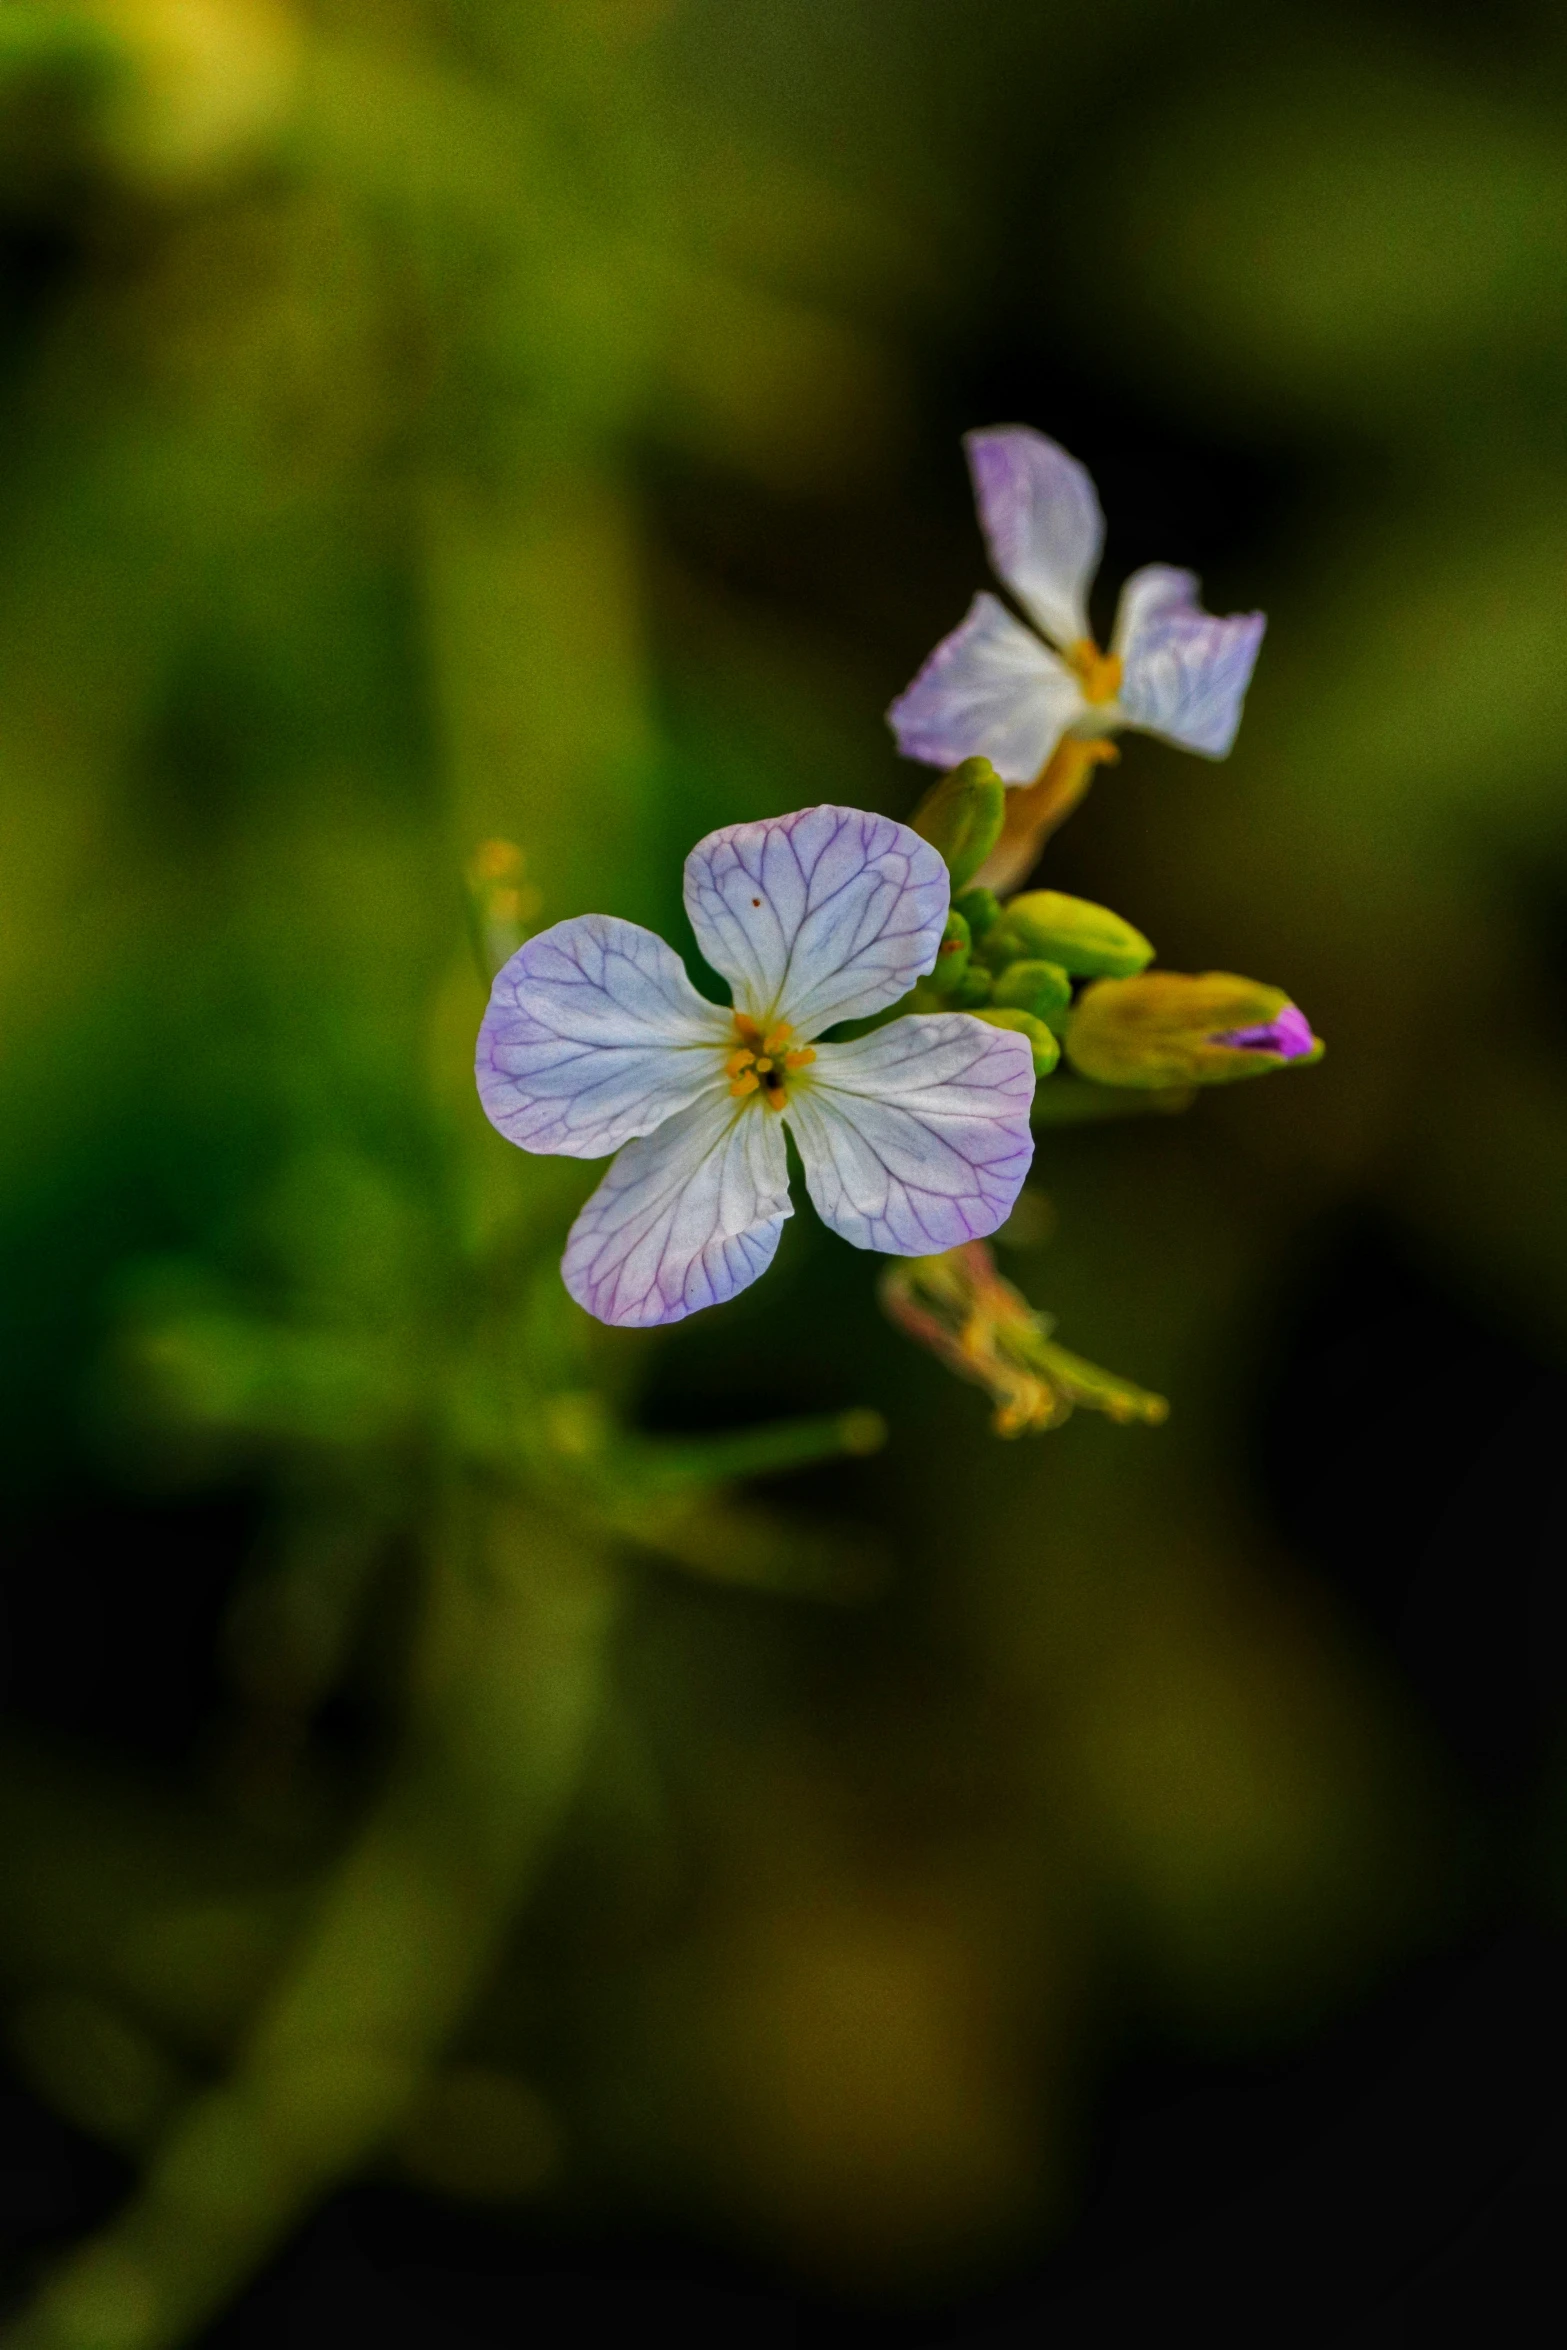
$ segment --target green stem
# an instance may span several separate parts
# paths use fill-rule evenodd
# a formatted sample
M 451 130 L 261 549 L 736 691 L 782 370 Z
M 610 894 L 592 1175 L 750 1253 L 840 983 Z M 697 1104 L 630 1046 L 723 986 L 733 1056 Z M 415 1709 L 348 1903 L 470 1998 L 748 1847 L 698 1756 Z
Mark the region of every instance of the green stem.
M 622 1448 L 615 1465 L 637 1495 L 671 1495 L 707 1489 L 721 1483 L 782 1472 L 845 1455 L 858 1456 L 877 1451 L 886 1439 L 886 1425 L 880 1414 L 862 1407 L 834 1415 L 763 1424 L 709 1437 L 644 1440 Z
M 434 1567 L 408 1746 L 382 1798 L 251 2030 L 231 2078 L 190 2105 L 169 2134 L 141 2189 L 115 2223 L 50 2278 L 11 2336 L 14 2350 L 176 2350 L 225 2304 L 319 2198 L 372 2156 L 403 2116 L 493 1958 L 575 1785 L 600 1698 L 614 1590 L 604 1559 L 555 1524 L 507 1504 L 457 1526 Z
M 1195 1088 L 1144 1088 L 1105 1086 L 1060 1073 L 1037 1087 L 1030 1122 L 1036 1129 L 1048 1126 L 1094 1123 L 1153 1114 L 1176 1115 L 1190 1107 L 1195 1098 Z

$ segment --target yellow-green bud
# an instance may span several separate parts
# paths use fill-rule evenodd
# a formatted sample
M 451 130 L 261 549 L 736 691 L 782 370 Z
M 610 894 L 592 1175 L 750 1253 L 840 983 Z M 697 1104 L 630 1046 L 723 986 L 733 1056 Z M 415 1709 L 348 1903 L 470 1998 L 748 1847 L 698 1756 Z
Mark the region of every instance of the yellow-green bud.
M 984 1008 L 975 1015 L 994 1026 L 1011 1030 L 1027 1037 L 1031 1047 L 1036 1078 L 1042 1079 L 1050 1075 L 1058 1063 L 1061 1047 L 1052 1029 L 1027 1010 L 1010 1008 Z
M 1006 788 L 987 758 L 970 757 L 939 780 L 925 796 L 911 819 L 912 828 L 939 851 L 948 867 L 954 894 L 965 888 L 989 854 L 1002 828 Z
M 1130 924 L 1107 908 L 1057 892 L 1041 890 L 1018 895 L 1006 904 L 996 925 L 984 935 L 983 956 L 994 968 L 1018 960 L 1044 959 L 1058 964 L 1076 977 L 1126 977 L 1139 972 L 1153 959 L 1154 947 Z
M 1068 973 L 1057 963 L 1036 959 L 1016 961 L 1007 966 L 995 980 L 991 991 L 992 1001 L 998 1006 L 1022 1009 L 1053 1026 L 1061 1020 L 1071 1005 L 1072 984 Z
M 1229 973 L 1185 974 L 1150 971 L 1130 978 L 1100 980 L 1082 993 L 1065 1028 L 1065 1048 L 1069 1061 L 1084 1076 L 1100 1084 L 1149 1088 L 1234 1082 L 1297 1062 L 1315 1062 L 1325 1049 L 1282 990 Z

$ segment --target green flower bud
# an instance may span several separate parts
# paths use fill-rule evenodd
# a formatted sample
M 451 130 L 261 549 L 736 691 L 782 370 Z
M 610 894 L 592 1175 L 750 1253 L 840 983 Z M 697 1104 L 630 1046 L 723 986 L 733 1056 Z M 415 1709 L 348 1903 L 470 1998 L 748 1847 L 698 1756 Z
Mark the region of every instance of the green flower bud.
M 992 977 L 982 964 L 972 960 L 962 979 L 946 1002 L 944 1008 L 967 1010 L 975 1010 L 989 1004 L 992 999 Z
M 972 756 L 943 777 L 926 795 L 910 820 L 914 830 L 938 850 L 948 867 L 954 894 L 964 888 L 983 864 L 1002 829 L 1006 788 L 988 760 Z
M 992 1000 L 998 1006 L 1022 1009 L 1053 1026 L 1067 1014 L 1071 1003 L 1072 985 L 1069 975 L 1059 964 L 1044 960 L 1021 960 L 1009 964 L 996 979 L 991 990 Z
M 1011 899 L 1002 910 L 999 921 L 984 935 L 983 954 L 994 969 L 1017 960 L 1046 959 L 1078 977 L 1127 977 L 1143 970 L 1153 957 L 1154 947 L 1140 932 L 1109 909 L 1054 891 L 1032 891 Z
M 1036 1078 L 1042 1079 L 1049 1076 L 1058 1064 L 1061 1048 L 1055 1034 L 1042 1020 L 1025 1010 L 1010 1007 L 980 1010 L 976 1015 L 992 1025 L 1020 1033 L 1027 1037 L 1032 1049 Z
M 969 927 L 962 914 L 953 910 L 949 914 L 933 968 L 919 983 L 921 991 L 942 998 L 948 997 L 962 984 L 970 965 L 971 943 Z
M 976 943 L 997 923 L 1001 910 L 999 902 L 992 890 L 982 887 L 973 887 L 954 900 L 955 910 L 961 913 L 969 925 L 971 936 Z
M 1324 1048 L 1282 990 L 1229 973 L 1185 974 L 1152 971 L 1131 978 L 1102 980 L 1083 991 L 1064 1032 L 1067 1057 L 1080 1074 L 1100 1084 L 1148 1088 L 1233 1082 L 1291 1064 L 1319 1060 Z

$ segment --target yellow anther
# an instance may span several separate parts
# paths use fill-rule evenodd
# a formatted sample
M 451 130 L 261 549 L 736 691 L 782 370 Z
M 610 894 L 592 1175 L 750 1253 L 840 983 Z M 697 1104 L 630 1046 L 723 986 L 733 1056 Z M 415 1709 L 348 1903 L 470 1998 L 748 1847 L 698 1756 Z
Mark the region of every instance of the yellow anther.
M 817 1056 L 811 1047 L 787 1049 L 794 1030 L 787 1023 L 777 1022 L 764 1035 L 759 1024 L 748 1015 L 737 1012 L 733 1015 L 734 1030 L 741 1043 L 725 1062 L 725 1072 L 731 1081 L 729 1091 L 736 1098 L 743 1098 L 760 1089 L 770 1108 L 781 1110 L 788 1105 L 787 1073 L 812 1063 Z
M 1102 654 L 1092 638 L 1082 638 L 1068 648 L 1065 658 L 1080 679 L 1085 701 L 1093 707 L 1112 702 L 1118 694 L 1123 679 L 1123 662 L 1117 654 Z

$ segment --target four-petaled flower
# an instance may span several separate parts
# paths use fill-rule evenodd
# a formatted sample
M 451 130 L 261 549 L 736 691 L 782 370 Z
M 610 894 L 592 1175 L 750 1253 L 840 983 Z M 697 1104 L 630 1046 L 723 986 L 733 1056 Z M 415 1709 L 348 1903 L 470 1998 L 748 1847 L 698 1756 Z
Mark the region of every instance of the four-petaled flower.
M 587 1158 L 620 1153 L 572 1226 L 561 1269 L 569 1293 L 601 1320 L 626 1326 L 665 1323 L 733 1296 L 767 1269 L 790 1208 L 784 1126 L 793 1132 L 813 1205 L 831 1229 L 860 1247 L 897 1255 L 927 1255 L 994 1232 L 1010 1211 L 1031 1161 L 1032 1056 L 1026 1037 L 961 1013 L 904 1016 L 848 1042 L 820 1043 L 824 1029 L 887 1009 L 933 966 L 949 909 L 949 876 L 938 853 L 906 826 L 878 814 L 826 806 L 714 831 L 685 861 L 685 904 L 703 957 L 732 985 L 732 1011 L 700 996 L 674 952 L 652 932 L 619 918 L 588 914 L 559 923 L 530 940 L 499 971 L 478 1040 L 477 1079 L 484 1110 L 502 1134 L 526 1150 Z
M 1101 653 L 1090 632 L 1086 598 L 1103 549 L 1104 519 L 1088 472 L 1053 441 L 1026 426 L 971 431 L 964 441 L 992 566 L 1040 632 L 1023 626 L 991 593 L 978 593 L 961 625 L 941 642 L 887 715 L 903 755 L 945 768 L 982 754 L 1010 786 L 1040 781 L 1059 744 L 1095 742 L 1098 757 L 1113 756 L 1103 739 L 1125 727 L 1148 732 L 1208 757 L 1223 758 L 1232 746 L 1265 624 L 1262 613 L 1216 618 L 1200 609 L 1196 575 L 1158 563 L 1138 570 L 1124 584 L 1110 650 Z

